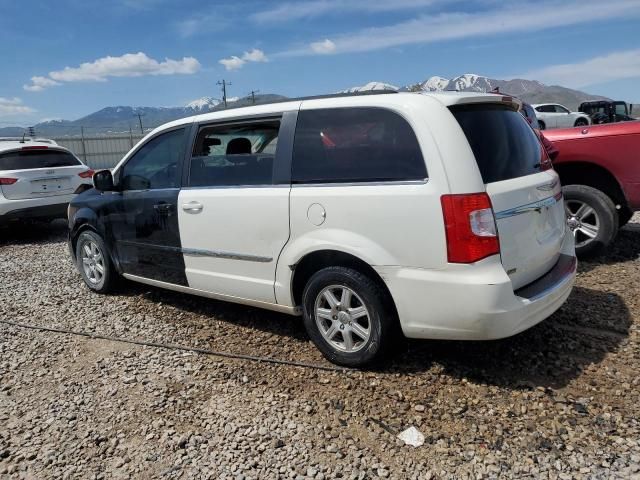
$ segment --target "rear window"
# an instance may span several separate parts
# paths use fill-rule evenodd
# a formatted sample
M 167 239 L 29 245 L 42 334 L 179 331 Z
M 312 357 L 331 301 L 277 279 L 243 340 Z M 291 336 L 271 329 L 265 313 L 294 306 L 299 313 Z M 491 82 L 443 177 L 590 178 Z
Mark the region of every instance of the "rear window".
M 27 150 L 0 154 L 0 170 L 23 170 L 43 168 L 51 168 L 71 166 L 76 166 L 81 164 L 74 156 L 67 152 L 55 150 L 43 149 L 41 150 Z
M 334 109 L 303 110 L 299 112 L 294 142 L 292 176 L 293 183 L 325 183 L 424 180 L 427 176 L 425 163 L 416 137 L 410 125 L 398 114 L 381 108 L 338 108 Z
M 473 152 L 485 184 L 501 181 L 533 174 L 541 171 L 542 147 L 538 138 L 523 116 L 505 106 L 497 105 L 464 105 L 451 107 L 452 112 L 465 134 Z

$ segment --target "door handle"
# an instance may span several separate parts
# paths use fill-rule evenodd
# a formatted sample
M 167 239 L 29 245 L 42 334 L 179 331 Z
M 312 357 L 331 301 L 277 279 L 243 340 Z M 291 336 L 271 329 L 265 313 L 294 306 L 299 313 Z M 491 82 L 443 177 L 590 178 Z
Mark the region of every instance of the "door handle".
M 173 205 L 168 203 L 158 203 L 160 204 L 155 204 L 153 207 L 158 213 L 163 214 L 169 214 L 173 209 Z
M 182 209 L 186 212 L 195 214 L 196 213 L 200 213 L 203 209 L 203 205 L 199 202 L 195 201 L 191 201 L 182 205 Z

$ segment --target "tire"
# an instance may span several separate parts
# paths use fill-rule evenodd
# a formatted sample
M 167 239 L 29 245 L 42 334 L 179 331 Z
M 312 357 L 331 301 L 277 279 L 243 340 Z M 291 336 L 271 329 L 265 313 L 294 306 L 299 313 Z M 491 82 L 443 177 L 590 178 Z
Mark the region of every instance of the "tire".
M 580 257 L 594 256 L 600 253 L 611 244 L 615 237 L 619 228 L 619 220 L 618 213 L 612 200 L 601 191 L 585 185 L 569 185 L 562 188 L 569 227 L 574 234 L 576 241 L 576 254 Z
M 545 130 L 546 128 L 546 123 L 544 121 L 538 120 L 539 128 L 541 130 Z
M 335 364 L 348 367 L 363 367 L 380 361 L 388 355 L 400 336 L 399 325 L 390 295 L 380 284 L 369 277 L 353 269 L 342 267 L 329 267 L 316 272 L 309 280 L 303 291 L 304 324 L 309 336 L 316 346 L 329 361 Z M 316 317 L 319 312 L 324 313 L 325 317 Z M 349 291 L 350 295 L 342 296 Z M 343 301 L 349 306 L 342 305 Z
M 586 126 L 588 125 L 588 121 L 586 119 L 582 118 L 578 118 L 575 122 L 574 126 L 577 127 Z
M 112 264 L 108 250 L 102 238 L 97 234 L 91 231 L 85 231 L 80 234 L 76 243 L 76 266 L 84 282 L 88 288 L 98 293 L 104 294 L 109 292 L 114 286 L 117 278 L 117 274 Z

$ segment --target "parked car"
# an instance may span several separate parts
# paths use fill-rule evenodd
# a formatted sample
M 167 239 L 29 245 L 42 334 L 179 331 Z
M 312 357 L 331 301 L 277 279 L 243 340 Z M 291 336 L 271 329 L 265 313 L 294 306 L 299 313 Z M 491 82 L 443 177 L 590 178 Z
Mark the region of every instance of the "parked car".
M 547 131 L 543 135 L 557 148 L 558 154 L 553 163 L 562 183 L 569 225 L 576 237 L 576 249 L 579 255 L 586 255 L 599 253 L 612 242 L 619 228 L 628 222 L 635 211 L 640 210 L 640 121 L 593 126 L 582 129 L 570 129 Z
M 10 222 L 32 220 L 47 221 L 58 218 L 66 218 L 68 202 L 78 193 L 91 188 L 93 171 L 68 150 L 47 139 L 0 139 L 0 225 L 6 225 Z
M 591 120 L 588 114 L 580 112 L 572 112 L 564 106 L 559 104 L 538 104 L 532 105 L 536 112 L 540 130 L 559 128 L 565 128 L 585 126 L 591 124 Z
M 512 98 L 487 94 L 444 92 L 427 94 L 395 93 L 332 96 L 226 110 L 174 121 L 149 133 L 112 171 L 97 172 L 94 177 L 95 189 L 78 196 L 69 208 L 70 250 L 86 286 L 99 293 L 108 292 L 118 275 L 134 281 L 174 290 L 303 316 L 308 335 L 327 358 L 340 365 L 363 366 L 384 356 L 400 333 L 412 338 L 463 339 L 493 339 L 514 335 L 542 321 L 563 304 L 572 289 L 576 268 L 573 236 L 566 226 L 560 183 L 535 134 L 518 111 L 519 103 Z
M 602 101 L 592 101 L 580 103 L 579 111 L 589 115 L 593 124 L 613 123 L 623 121 L 629 121 L 634 120 L 633 116 L 633 105 L 622 101 Z

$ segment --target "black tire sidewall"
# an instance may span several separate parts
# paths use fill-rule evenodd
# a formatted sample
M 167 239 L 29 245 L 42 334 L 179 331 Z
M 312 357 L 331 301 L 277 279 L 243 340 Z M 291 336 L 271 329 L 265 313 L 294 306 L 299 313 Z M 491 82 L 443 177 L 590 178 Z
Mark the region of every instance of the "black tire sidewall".
M 611 244 L 617 234 L 619 223 L 618 213 L 612 200 L 605 194 L 601 191 L 591 187 L 583 185 L 569 185 L 563 187 L 563 192 L 564 200 L 578 200 L 588 205 L 594 209 L 600 223 L 598 234 L 594 239 L 583 246 L 575 248 L 577 256 L 586 257 L 596 255 L 600 253 Z
M 110 290 L 112 283 L 112 267 L 108 251 L 104 242 L 99 235 L 91 231 L 85 231 L 80 234 L 76 243 L 76 258 L 77 268 L 86 286 L 92 290 L 101 293 L 105 293 Z M 100 282 L 95 284 L 91 283 L 86 277 L 82 263 L 82 248 L 89 240 L 97 244 L 104 258 L 104 274 Z
M 342 267 L 328 267 L 317 272 L 310 278 L 304 290 L 303 297 L 303 314 L 305 328 L 309 336 L 315 345 L 328 360 L 336 364 L 349 367 L 360 367 L 372 364 L 381 359 L 387 352 L 392 341 L 393 333 L 393 317 L 382 289 L 372 280 L 358 271 Z M 369 315 L 371 335 L 365 346 L 357 352 L 348 353 L 339 351 L 330 345 L 321 334 L 316 323 L 315 314 L 315 304 L 318 294 L 328 285 L 342 285 L 350 288 L 359 296 L 366 305 Z
M 545 130 L 546 128 L 546 123 L 544 121 L 538 120 L 539 128 L 541 130 Z

